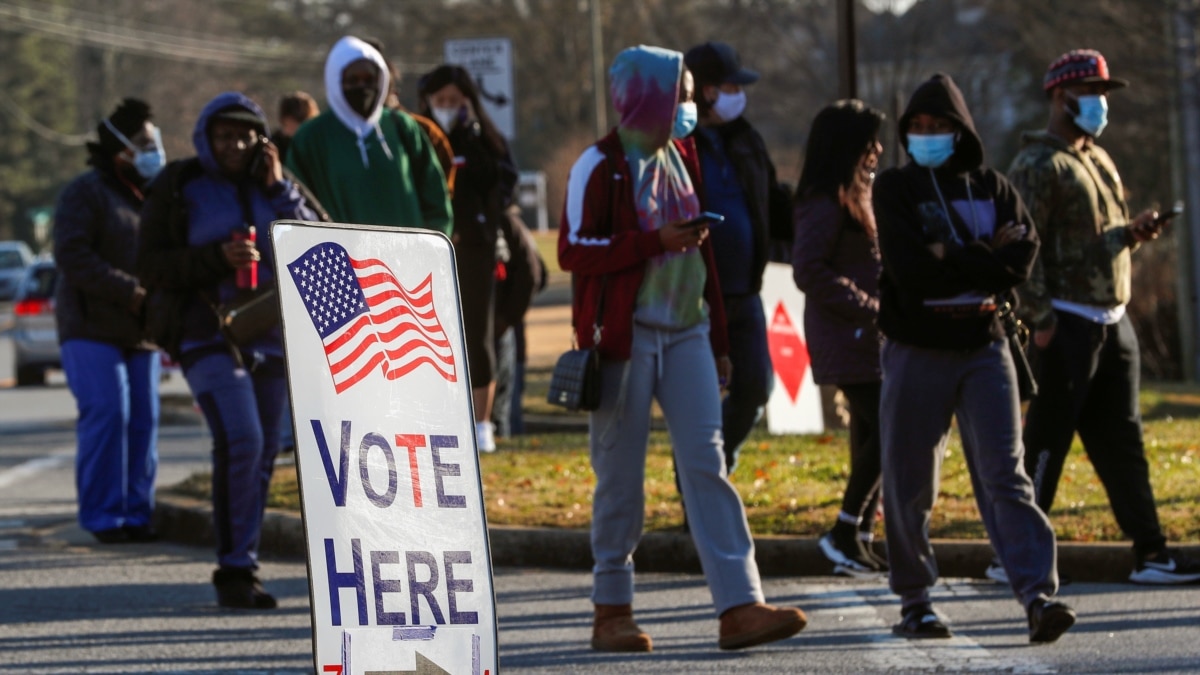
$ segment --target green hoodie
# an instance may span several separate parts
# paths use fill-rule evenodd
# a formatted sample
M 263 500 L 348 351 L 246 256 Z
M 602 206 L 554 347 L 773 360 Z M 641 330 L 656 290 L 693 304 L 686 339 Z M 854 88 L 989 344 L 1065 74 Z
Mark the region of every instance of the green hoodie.
M 336 222 L 411 227 L 438 230 L 449 235 L 452 225 L 452 211 L 444 176 L 431 144 L 415 121 L 408 114 L 382 109 L 383 96 L 378 96 L 372 114 L 365 119 L 350 109 L 346 103 L 340 85 L 341 72 L 352 62 L 363 59 L 376 63 L 380 71 L 379 92 L 387 91 L 387 68 L 377 50 L 354 38 L 348 37 L 336 43 L 327 60 L 325 78 L 330 110 L 304 124 L 292 139 L 287 158 L 288 168 L 313 192 Z

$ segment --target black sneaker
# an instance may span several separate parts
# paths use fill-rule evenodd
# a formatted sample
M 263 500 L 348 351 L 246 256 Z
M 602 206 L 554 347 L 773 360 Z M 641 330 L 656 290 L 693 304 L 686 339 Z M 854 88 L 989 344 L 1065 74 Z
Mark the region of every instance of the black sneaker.
M 128 533 L 120 527 L 91 532 L 92 536 L 100 543 L 105 544 L 113 544 L 128 543 L 130 540 Z
M 222 607 L 244 609 L 274 609 L 277 605 L 276 599 L 266 592 L 251 569 L 222 567 L 213 572 L 212 581 L 216 590 L 218 605 Z
M 952 632 L 948 627 L 933 610 L 931 604 L 922 604 L 911 607 L 903 613 L 901 622 L 893 626 L 892 631 L 895 635 L 909 639 L 943 639 L 952 637 Z
M 1059 637 L 1073 626 L 1076 621 L 1076 612 L 1062 601 L 1040 598 L 1030 604 L 1027 611 L 1030 639 L 1030 643 L 1048 643 L 1056 641 Z
M 122 528 L 130 542 L 141 543 L 145 543 L 157 541 L 159 537 L 157 532 L 152 525 L 125 525 Z
M 820 549 L 824 556 L 834 564 L 834 575 L 862 578 L 875 578 L 881 575 L 881 571 L 875 563 L 865 553 L 856 535 L 844 542 L 837 542 L 833 531 L 821 537 L 818 543 Z
M 1139 557 L 1134 569 L 1129 578 L 1131 582 L 1142 584 L 1166 585 L 1191 583 L 1200 580 L 1200 562 L 1185 555 L 1176 549 L 1165 548 L 1153 558 Z

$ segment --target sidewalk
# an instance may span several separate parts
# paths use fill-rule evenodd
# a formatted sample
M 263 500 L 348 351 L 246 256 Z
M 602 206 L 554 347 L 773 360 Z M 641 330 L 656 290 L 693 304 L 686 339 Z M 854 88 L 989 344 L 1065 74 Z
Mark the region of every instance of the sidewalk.
M 554 568 L 584 570 L 592 568 L 589 531 L 583 530 L 490 526 L 489 533 L 492 566 Z M 1060 542 L 1058 549 L 1058 569 L 1076 582 L 1125 582 L 1133 566 L 1133 555 L 1128 543 L 1088 543 Z M 756 558 L 761 575 L 772 577 L 807 576 L 829 576 L 832 566 L 819 551 L 816 539 L 795 537 L 755 536 Z M 156 526 L 165 538 L 181 543 L 209 547 L 213 545 L 211 506 L 205 502 L 173 495 L 159 494 L 156 510 Z M 689 534 L 650 531 L 644 535 L 634 556 L 638 571 L 700 574 L 700 564 Z M 982 578 L 993 553 L 987 541 L 939 540 L 933 542 L 941 577 Z M 260 547 L 264 554 L 286 557 L 304 557 L 305 541 L 302 520 L 298 513 L 270 509 L 265 516 Z M 1200 557 L 1200 546 L 1182 546 L 1185 553 Z
M 493 526 L 489 530 L 493 566 L 544 567 L 587 570 L 592 564 L 588 530 L 546 529 Z M 571 346 L 569 287 L 555 286 L 541 294 L 527 316 L 528 368 L 551 368 L 560 354 Z M 1059 544 L 1059 570 L 1077 582 L 1125 582 L 1134 562 L 1129 543 L 1084 543 L 1064 542 Z M 815 539 L 792 537 L 763 536 L 755 538 L 756 557 L 763 576 L 828 576 L 832 566 L 821 553 Z M 155 525 L 165 537 L 182 543 L 212 546 L 211 505 L 179 496 L 159 494 Z M 639 571 L 699 573 L 701 567 L 689 534 L 650 531 L 643 538 L 634 557 Z M 934 543 L 940 574 L 947 577 L 981 578 L 993 555 L 987 541 L 941 540 Z M 264 523 L 261 546 L 264 553 L 300 557 L 305 555 L 304 529 L 298 513 L 269 510 Z M 176 388 L 164 396 L 164 413 L 177 423 L 204 424 L 184 388 Z M 1183 546 L 1184 551 L 1200 557 L 1200 546 Z M 581 415 L 577 425 L 586 425 L 586 419 Z

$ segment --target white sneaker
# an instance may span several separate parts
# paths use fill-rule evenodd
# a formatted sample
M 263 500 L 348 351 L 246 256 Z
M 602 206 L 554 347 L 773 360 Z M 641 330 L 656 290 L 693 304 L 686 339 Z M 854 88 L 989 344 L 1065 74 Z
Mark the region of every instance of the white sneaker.
M 494 435 L 494 424 L 490 421 L 476 422 L 476 437 L 478 450 L 481 452 L 489 453 L 497 451 Z
M 1005 569 L 998 560 L 993 559 L 984 573 L 986 577 L 998 583 L 1008 585 L 1010 581 Z

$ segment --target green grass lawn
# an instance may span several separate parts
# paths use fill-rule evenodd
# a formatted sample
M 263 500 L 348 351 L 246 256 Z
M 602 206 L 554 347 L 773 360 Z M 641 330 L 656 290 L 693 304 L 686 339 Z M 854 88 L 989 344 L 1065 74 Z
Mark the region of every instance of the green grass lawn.
M 817 536 L 826 530 L 835 518 L 849 469 L 846 433 L 838 432 L 817 436 L 772 436 L 758 429 L 744 446 L 732 481 L 744 500 L 752 531 L 761 535 Z M 498 442 L 499 452 L 479 457 L 488 521 L 499 525 L 589 528 L 591 519 L 591 494 L 595 483 L 589 464 L 586 433 L 535 434 Z M 1157 385 L 1142 392 L 1147 454 L 1163 527 L 1170 541 L 1200 542 L 1200 500 L 1200 389 L 1175 385 Z M 1104 490 L 1078 443 L 1067 461 L 1052 519 L 1060 539 L 1072 541 L 1119 541 L 1123 538 L 1112 517 Z M 933 525 L 933 537 L 984 538 L 957 434 L 948 447 Z M 665 432 L 652 433 L 646 468 L 646 530 L 678 530 L 682 516 L 672 471 L 669 440 Z M 282 467 L 276 472 L 270 503 L 277 508 L 299 509 L 294 467 Z M 550 411 L 537 397 L 544 396 L 545 373 L 532 373 L 526 410 Z M 207 496 L 208 475 L 197 475 L 176 489 L 196 496 Z

